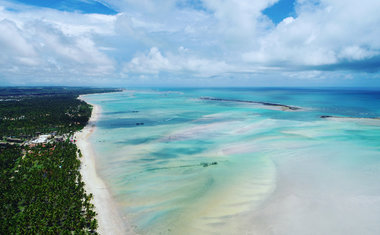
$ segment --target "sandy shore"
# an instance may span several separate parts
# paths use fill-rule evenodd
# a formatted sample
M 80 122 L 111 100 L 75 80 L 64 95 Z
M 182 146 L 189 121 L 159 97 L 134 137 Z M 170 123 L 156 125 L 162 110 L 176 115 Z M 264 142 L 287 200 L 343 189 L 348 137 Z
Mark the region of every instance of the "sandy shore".
M 95 209 L 97 213 L 97 218 L 99 226 L 98 231 L 101 234 L 133 234 L 133 232 L 128 228 L 127 223 L 123 220 L 109 191 L 106 185 L 101 178 L 97 175 L 95 161 L 95 154 L 88 140 L 89 136 L 94 132 L 96 120 L 98 119 L 101 111 L 99 106 L 93 105 L 93 109 L 92 114 L 88 124 L 82 131 L 76 133 L 75 136 L 77 141 L 76 143 L 82 154 L 81 163 L 82 161 L 81 170 L 82 179 L 85 183 L 85 188 L 88 193 L 92 193 L 94 197 L 92 201 L 95 206 Z M 83 100 L 81 96 L 78 98 Z

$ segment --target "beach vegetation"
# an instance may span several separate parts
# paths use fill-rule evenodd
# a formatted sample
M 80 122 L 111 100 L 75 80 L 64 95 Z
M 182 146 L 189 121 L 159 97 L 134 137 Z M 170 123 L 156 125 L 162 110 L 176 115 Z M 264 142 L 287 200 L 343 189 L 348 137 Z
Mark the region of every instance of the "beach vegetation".
M 95 234 L 98 226 L 94 206 L 91 202 L 93 196 L 85 191 L 84 184 L 80 172 L 80 161 L 81 153 L 75 144 L 73 138 L 73 133 L 81 129 L 87 124 L 92 112 L 92 106 L 78 99 L 78 95 L 99 92 L 119 91 L 114 89 L 68 88 L 54 88 L 1 88 L 0 99 L 0 200 L 0 234 Z M 52 136 L 50 140 L 42 143 L 32 144 L 31 139 L 37 136 L 48 136 Z M 63 140 L 62 136 L 68 137 Z

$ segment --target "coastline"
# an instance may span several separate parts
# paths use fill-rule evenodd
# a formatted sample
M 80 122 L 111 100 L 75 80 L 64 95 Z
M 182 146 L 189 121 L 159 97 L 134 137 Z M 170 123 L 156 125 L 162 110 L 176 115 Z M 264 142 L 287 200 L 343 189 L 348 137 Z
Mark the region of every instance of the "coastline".
M 88 139 L 94 131 L 96 127 L 95 124 L 99 117 L 101 112 L 101 107 L 92 103 L 93 109 L 88 124 L 80 131 L 75 133 L 76 144 L 82 153 L 81 162 L 81 167 L 80 172 L 85 183 L 85 189 L 87 193 L 92 193 L 93 195 L 92 203 L 94 204 L 97 215 L 96 218 L 98 222 L 98 230 L 99 234 L 134 234 L 131 230 L 126 228 L 126 225 L 117 209 L 116 204 L 106 184 L 99 176 L 96 171 L 95 153 Z M 82 95 L 77 98 L 84 101 L 83 96 Z

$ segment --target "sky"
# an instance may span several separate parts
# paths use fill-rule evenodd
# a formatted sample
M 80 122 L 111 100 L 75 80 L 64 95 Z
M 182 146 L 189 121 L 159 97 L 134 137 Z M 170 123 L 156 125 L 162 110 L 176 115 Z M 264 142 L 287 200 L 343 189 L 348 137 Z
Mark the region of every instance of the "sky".
M 262 87 L 281 86 L 304 87 L 363 87 L 380 88 L 380 1 L 376 0 L 174 0 L 20 0 L 7 1 L 0 0 L 0 86 L 15 85 L 67 85 L 74 86 L 169 87 L 185 86 L 194 87 L 241 87 L 258 86 Z

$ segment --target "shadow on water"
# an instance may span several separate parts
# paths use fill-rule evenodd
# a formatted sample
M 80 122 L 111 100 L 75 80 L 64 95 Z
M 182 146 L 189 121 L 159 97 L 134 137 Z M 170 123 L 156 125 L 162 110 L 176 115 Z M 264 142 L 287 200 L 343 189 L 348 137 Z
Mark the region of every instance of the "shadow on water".
M 126 144 L 129 145 L 136 145 L 149 143 L 158 139 L 160 138 L 158 137 L 149 137 L 147 138 L 139 138 L 131 139 L 123 141 L 118 141 L 114 143 L 124 145 Z
M 174 124 L 190 122 L 193 119 L 183 118 L 179 118 L 175 117 L 177 118 L 160 118 L 156 119 L 146 118 L 123 118 L 111 119 L 101 120 L 97 122 L 97 126 L 101 128 L 107 129 L 124 128 L 131 128 L 139 126 L 139 127 L 150 126 L 157 126 L 161 125 Z
M 101 114 L 107 115 L 111 115 L 124 114 L 134 113 L 138 113 L 140 111 L 134 110 L 129 110 L 125 111 L 121 111 L 109 112 L 105 112 Z
M 168 167 L 164 167 L 152 168 L 146 169 L 147 172 L 151 171 L 166 170 L 182 168 L 200 167 L 207 167 L 214 166 L 218 165 L 218 162 L 214 161 L 215 162 L 201 162 L 198 164 L 192 164 L 176 166 Z
M 159 151 L 153 152 L 149 154 L 152 156 L 161 159 L 173 158 L 177 158 L 180 155 L 191 155 L 198 154 L 206 150 L 208 148 L 202 147 L 189 147 L 187 148 L 164 148 Z

